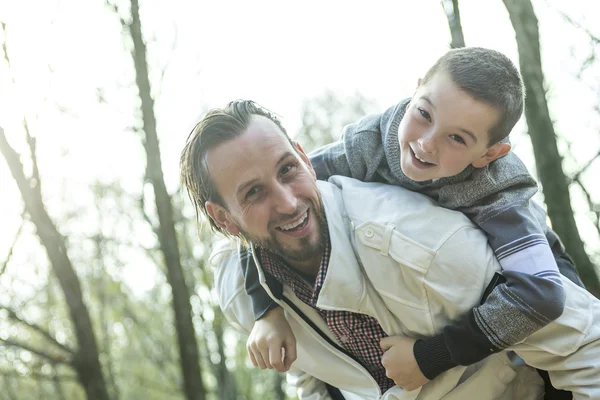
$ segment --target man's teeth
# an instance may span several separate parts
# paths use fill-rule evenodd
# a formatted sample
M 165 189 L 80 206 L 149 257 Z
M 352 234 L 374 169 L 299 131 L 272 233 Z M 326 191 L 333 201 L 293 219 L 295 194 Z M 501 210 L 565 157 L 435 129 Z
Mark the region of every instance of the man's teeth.
M 284 225 L 280 226 L 280 229 L 283 230 L 290 230 L 295 228 L 305 222 L 308 216 L 308 209 L 303 215 L 302 217 L 301 217 L 297 220 L 289 224 Z

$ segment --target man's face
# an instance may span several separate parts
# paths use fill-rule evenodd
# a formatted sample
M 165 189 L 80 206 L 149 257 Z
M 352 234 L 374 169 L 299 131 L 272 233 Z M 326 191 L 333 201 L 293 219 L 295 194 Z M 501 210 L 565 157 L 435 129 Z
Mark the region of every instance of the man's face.
M 288 261 L 306 262 L 321 258 L 323 250 L 322 243 L 325 226 L 322 204 L 316 184 L 315 173 L 303 151 L 292 146 L 276 124 L 267 118 L 255 115 L 248 128 L 241 136 L 221 144 L 207 153 L 207 161 L 209 172 L 226 207 L 211 202 L 207 202 L 207 209 L 212 219 L 233 235 L 242 234 L 249 242 L 279 254 Z
M 398 135 L 401 153 L 401 169 L 411 180 L 422 181 L 452 176 L 461 172 L 471 164 L 476 167 L 483 167 L 499 156 L 496 152 L 498 144 L 488 148 L 488 134 L 497 121 L 499 113 L 494 107 L 476 100 L 456 86 L 447 73 L 440 71 L 428 83 L 419 86 L 408 107 L 399 127 Z

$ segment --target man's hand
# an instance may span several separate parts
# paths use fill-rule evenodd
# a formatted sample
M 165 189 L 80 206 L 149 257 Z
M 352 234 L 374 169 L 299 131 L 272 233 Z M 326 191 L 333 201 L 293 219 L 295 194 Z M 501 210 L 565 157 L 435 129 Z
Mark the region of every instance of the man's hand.
M 296 340 L 291 328 L 284 315 L 284 311 L 281 307 L 277 307 L 268 311 L 262 318 L 255 322 L 247 342 L 247 348 L 252 365 L 260 367 L 263 370 L 267 368 L 276 370 L 280 372 L 287 372 L 296 358 Z M 282 348 L 285 350 L 282 354 Z
M 386 370 L 386 376 L 391 379 L 399 386 L 409 391 L 414 390 L 422 386 L 429 381 L 422 373 L 418 365 L 414 356 L 413 347 L 416 340 L 402 336 L 390 336 L 382 339 L 380 343 L 381 347 L 385 352 L 382 357 L 382 363 Z

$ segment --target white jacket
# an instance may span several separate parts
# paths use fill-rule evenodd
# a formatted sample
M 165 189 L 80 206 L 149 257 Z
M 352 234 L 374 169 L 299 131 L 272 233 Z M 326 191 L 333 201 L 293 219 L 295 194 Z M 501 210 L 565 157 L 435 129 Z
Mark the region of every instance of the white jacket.
M 318 182 L 325 209 L 332 248 L 328 270 L 317 304 L 320 309 L 344 310 L 374 316 L 388 335 L 400 334 L 416 338 L 431 336 L 478 304 L 490 280 L 500 267 L 483 233 L 462 214 L 439 207 L 428 197 L 394 186 L 361 182 L 348 178 L 334 177 L 328 182 Z M 298 355 L 288 379 L 296 385 L 301 399 L 329 399 L 323 381 L 339 388 L 347 400 L 358 399 L 406 400 L 411 399 L 539 399 L 544 385 L 536 372 L 505 351 L 491 356 L 471 367 L 458 366 L 442 374 L 418 390 L 409 393 L 396 386 L 382 395 L 376 382 L 364 368 L 341 350 L 341 346 L 316 311 L 298 299 L 289 287 L 284 285 L 283 300 L 276 300 L 284 309 L 297 341 Z M 585 291 L 565 279 L 567 302 L 564 315 L 513 349 L 529 364 L 549 371 L 555 386 L 573 391 L 576 399 L 600 399 L 600 324 L 593 324 L 593 320 L 600 320 L 600 303 Z M 227 319 L 242 331 L 251 331 L 254 321 L 251 302 L 246 293 L 235 243 L 215 248 L 210 262 L 216 267 L 215 283 L 220 305 Z M 255 258 L 262 286 L 269 292 L 259 260 Z

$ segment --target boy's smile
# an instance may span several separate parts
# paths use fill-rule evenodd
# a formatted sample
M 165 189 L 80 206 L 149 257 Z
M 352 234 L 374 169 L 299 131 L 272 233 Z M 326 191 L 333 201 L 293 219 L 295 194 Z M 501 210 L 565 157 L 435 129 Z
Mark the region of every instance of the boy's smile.
M 480 168 L 504 154 L 510 149 L 510 145 L 500 143 L 489 146 L 488 134 L 497 122 L 499 113 L 494 107 L 475 99 L 456 85 L 447 73 L 440 71 L 428 82 L 419 86 L 407 108 L 399 127 L 398 135 L 401 154 L 401 166 L 405 175 L 416 181 L 424 181 L 457 175 L 470 165 Z

